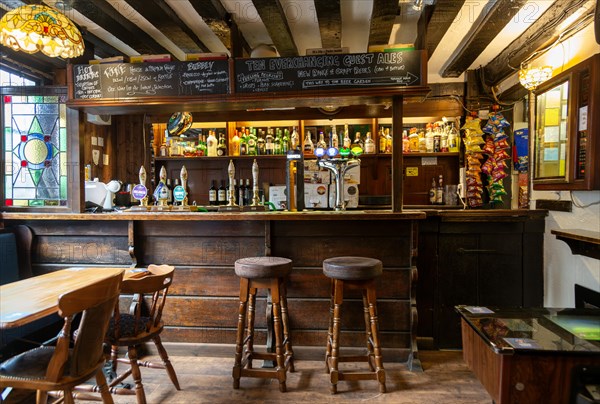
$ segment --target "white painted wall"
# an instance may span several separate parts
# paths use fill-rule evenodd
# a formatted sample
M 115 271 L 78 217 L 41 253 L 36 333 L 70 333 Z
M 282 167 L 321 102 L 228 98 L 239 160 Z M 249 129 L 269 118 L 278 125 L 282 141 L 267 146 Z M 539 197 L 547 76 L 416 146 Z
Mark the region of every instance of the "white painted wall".
M 573 255 L 569 247 L 565 242 L 557 240 L 550 230 L 555 229 L 576 229 L 596 231 L 600 231 L 600 191 L 532 191 L 530 196 L 531 200 L 531 207 L 535 207 L 535 200 L 542 199 L 573 200 L 573 212 L 560 212 L 550 211 L 546 221 L 546 227 L 544 241 L 544 306 L 549 307 L 574 307 L 574 287 L 576 283 L 600 292 L 600 260 L 578 255 Z M 582 61 L 600 52 L 600 46 L 595 42 L 592 23 L 587 28 L 544 55 L 534 65 L 542 65 L 551 64 L 559 68 L 557 73 Z M 589 156 L 589 158 L 597 158 L 600 156 Z

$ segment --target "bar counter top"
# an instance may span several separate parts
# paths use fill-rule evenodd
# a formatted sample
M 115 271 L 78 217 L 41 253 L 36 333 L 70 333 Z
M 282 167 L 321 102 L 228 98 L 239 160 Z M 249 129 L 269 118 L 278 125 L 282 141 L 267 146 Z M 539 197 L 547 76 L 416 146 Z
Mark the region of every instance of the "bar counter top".
M 468 221 L 513 220 L 528 217 L 543 217 L 547 215 L 547 210 L 515 210 L 505 209 L 483 210 L 470 210 L 418 209 L 406 209 L 401 212 L 393 212 L 389 210 L 358 210 L 336 211 L 311 211 L 293 212 L 281 211 L 247 212 L 166 212 L 157 211 L 147 212 L 124 211 L 105 213 L 60 213 L 0 212 L 0 219 L 7 220 L 82 220 L 115 221 L 124 220 L 147 221 L 181 221 L 194 220 L 217 221 L 251 221 L 255 220 L 286 221 L 321 220 L 417 220 L 436 215 L 445 221 Z

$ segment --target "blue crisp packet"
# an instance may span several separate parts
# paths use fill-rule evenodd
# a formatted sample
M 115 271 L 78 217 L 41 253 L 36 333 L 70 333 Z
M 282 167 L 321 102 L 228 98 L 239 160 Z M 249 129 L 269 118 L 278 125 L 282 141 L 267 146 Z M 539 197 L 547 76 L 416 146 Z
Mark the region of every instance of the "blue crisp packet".
M 514 132 L 514 142 L 516 150 L 516 160 L 514 166 L 515 170 L 521 173 L 526 173 L 528 170 L 528 155 L 529 151 L 528 128 L 516 130 Z

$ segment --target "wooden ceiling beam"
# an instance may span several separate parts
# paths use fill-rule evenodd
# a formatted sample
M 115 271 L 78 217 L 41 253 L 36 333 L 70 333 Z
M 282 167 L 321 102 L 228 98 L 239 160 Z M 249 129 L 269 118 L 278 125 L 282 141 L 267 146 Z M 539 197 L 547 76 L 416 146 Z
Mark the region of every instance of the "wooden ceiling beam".
M 253 3 L 271 38 L 280 56 L 284 57 L 297 56 L 299 52 L 294 42 L 292 33 L 288 25 L 285 13 L 279 1 L 265 0 L 252 0 Z
M 433 7 L 433 11 L 430 16 L 427 22 L 427 27 L 424 40 L 425 44 L 424 46 L 427 51 L 428 59 L 432 56 L 444 36 L 456 18 L 464 4 L 465 0 L 438 0 Z M 427 6 L 426 10 L 431 6 Z M 422 15 L 426 15 L 425 11 Z
M 525 60 L 537 50 L 541 48 L 547 43 L 551 43 L 556 40 L 559 34 L 558 27 L 580 9 L 586 7 L 593 8 L 593 4 L 596 0 L 556 0 L 550 7 L 517 38 L 513 41 L 497 56 L 484 67 L 484 76 L 486 85 L 496 85 L 507 77 L 514 73 L 519 67 L 521 63 Z
M 329 0 L 325 1 L 315 1 L 315 7 L 318 20 L 320 33 L 321 37 L 322 47 L 327 48 L 336 48 L 341 47 L 341 34 L 342 30 L 341 11 L 340 0 Z
M 208 48 L 188 26 L 186 25 L 164 0 L 126 0 L 127 3 L 159 30 L 186 53 L 208 52 Z
M 136 25 L 135 21 L 128 18 L 121 14 L 118 10 L 114 8 L 105 0 L 97 0 L 93 1 L 74 1 L 73 8 L 113 35 L 121 41 L 142 54 L 152 54 L 171 53 L 157 42 L 149 35 Z
M 489 44 L 518 12 L 528 0 L 498 0 L 494 3 L 490 3 L 489 10 L 483 10 L 485 14 L 481 20 L 476 22 L 466 36 L 466 39 L 462 42 L 461 46 L 443 70 L 441 76 L 445 78 L 452 77 L 457 77 L 467 70 L 471 65 Z
M 377 45 L 383 45 L 388 44 L 392 28 L 394 24 L 396 17 L 399 13 L 399 4 L 397 0 L 374 0 L 373 4 L 368 46 Z
M 249 54 L 251 50 L 250 46 L 242 35 L 237 35 L 236 32 L 232 32 L 232 24 L 235 24 L 231 14 L 225 9 L 219 0 L 188 0 L 198 14 L 229 51 L 233 56 L 235 46 L 232 43 L 232 36 L 238 41 L 242 42 L 239 46 Z

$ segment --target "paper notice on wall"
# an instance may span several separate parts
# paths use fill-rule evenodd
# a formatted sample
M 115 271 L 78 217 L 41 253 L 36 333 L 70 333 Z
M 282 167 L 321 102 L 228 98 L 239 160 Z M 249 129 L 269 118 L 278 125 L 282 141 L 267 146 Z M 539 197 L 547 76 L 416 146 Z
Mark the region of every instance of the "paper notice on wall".
M 92 160 L 94 164 L 94 165 L 98 166 L 100 161 L 100 150 L 95 149 L 93 150 L 92 151 Z
M 96 136 L 92 136 L 91 139 L 91 145 L 93 146 L 97 146 L 98 144 L 98 138 Z
M 109 155 L 107 154 L 103 154 L 103 165 L 109 165 Z
M 588 108 L 589 107 L 586 106 L 579 108 L 579 131 L 583 131 L 587 130 L 588 122 L 587 124 L 588 118 Z
M 104 145 L 104 141 L 103 137 L 98 137 L 98 145 L 99 147 L 103 147 Z

